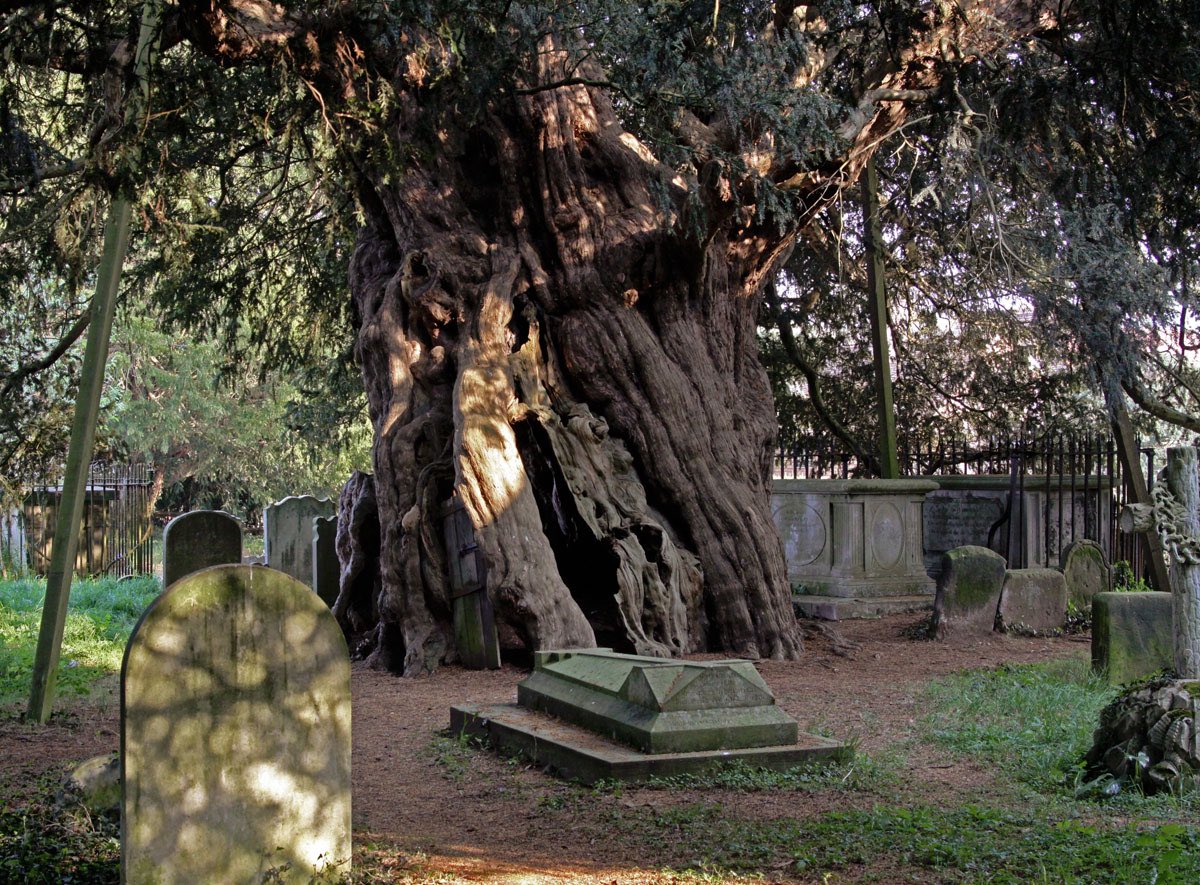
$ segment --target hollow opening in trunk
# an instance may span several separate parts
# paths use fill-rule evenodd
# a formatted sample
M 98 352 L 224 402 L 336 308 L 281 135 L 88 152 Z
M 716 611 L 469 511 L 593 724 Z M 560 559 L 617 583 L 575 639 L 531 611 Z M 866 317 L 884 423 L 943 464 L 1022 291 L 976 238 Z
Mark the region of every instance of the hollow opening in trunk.
M 595 633 L 597 644 L 624 653 L 634 653 L 635 649 L 627 634 L 617 602 L 617 584 L 618 556 L 602 540 L 595 537 L 579 514 L 572 494 L 562 473 L 548 435 L 536 418 L 530 417 L 516 422 L 514 426 L 518 447 L 539 508 L 543 530 L 554 551 L 558 572 Z

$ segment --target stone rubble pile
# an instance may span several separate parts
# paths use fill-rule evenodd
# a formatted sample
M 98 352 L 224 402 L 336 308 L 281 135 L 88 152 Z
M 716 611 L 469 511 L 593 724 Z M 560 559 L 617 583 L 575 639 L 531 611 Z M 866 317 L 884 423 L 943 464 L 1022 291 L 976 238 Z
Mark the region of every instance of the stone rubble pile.
M 1151 681 L 1119 697 L 1100 713 L 1100 725 L 1094 734 L 1092 747 L 1085 759 L 1089 777 L 1099 777 L 1107 774 L 1119 781 L 1138 781 L 1146 794 L 1167 791 L 1179 793 L 1200 787 L 1200 682 L 1176 680 L 1163 677 Z

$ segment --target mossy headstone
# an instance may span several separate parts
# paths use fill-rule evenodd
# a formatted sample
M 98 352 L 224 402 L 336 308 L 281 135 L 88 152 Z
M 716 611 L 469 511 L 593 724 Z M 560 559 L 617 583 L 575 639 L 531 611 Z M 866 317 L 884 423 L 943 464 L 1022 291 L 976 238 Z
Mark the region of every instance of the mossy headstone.
M 343 635 L 326 605 L 306 586 L 286 575 L 263 567 L 228 565 L 197 572 L 174 583 L 147 610 L 129 640 L 122 669 L 122 878 L 125 883 L 306 882 L 323 873 L 337 877 L 349 871 L 351 770 L 349 660 Z
M 1092 610 L 1092 669 L 1104 676 L 1110 685 L 1120 685 L 1143 679 L 1158 672 L 1171 669 L 1173 665 L 1173 624 L 1172 595 L 1166 592 L 1105 592 L 1094 596 Z
M 993 631 L 1005 577 L 1006 565 L 1004 558 L 990 549 L 972 545 L 953 548 L 942 555 L 934 605 L 933 627 L 936 634 L 943 635 L 951 627 L 988 634 Z
M 165 528 L 163 538 L 163 586 L 167 587 L 188 574 L 216 565 L 241 563 L 244 536 L 241 525 L 235 517 L 222 511 L 198 510 L 185 513 L 171 520 Z

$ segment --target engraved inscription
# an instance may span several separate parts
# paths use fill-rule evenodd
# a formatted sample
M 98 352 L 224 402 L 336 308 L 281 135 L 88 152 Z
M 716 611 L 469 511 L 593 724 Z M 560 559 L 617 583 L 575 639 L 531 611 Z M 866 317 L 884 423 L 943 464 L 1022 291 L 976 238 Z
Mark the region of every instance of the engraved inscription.
M 924 509 L 924 545 L 926 550 L 943 552 L 965 545 L 987 546 L 988 531 L 1004 512 L 1005 493 L 942 493 L 934 492 L 926 497 Z

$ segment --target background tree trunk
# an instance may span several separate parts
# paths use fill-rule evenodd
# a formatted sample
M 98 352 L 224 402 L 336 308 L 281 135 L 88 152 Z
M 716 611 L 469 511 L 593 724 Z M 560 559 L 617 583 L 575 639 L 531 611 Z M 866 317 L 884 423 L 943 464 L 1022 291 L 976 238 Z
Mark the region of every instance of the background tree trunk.
M 445 127 L 435 161 L 426 161 L 408 133 L 429 132 L 428 111 L 403 92 L 390 156 L 413 158 L 401 168 L 365 169 L 369 221 L 352 260 L 351 285 L 360 322 L 358 343 L 375 431 L 375 493 L 380 516 L 382 586 L 378 616 L 396 626 L 397 666 L 410 675 L 455 658 L 438 506 L 456 492 L 466 507 L 488 564 L 488 591 L 506 650 L 600 644 L 641 654 L 668 655 L 713 648 L 753 657 L 789 657 L 800 651 L 781 546 L 769 513 L 769 475 L 776 423 L 768 382 L 755 354 L 754 329 L 761 283 L 787 252 L 784 236 L 762 232 L 740 216 L 729 184 L 712 168 L 703 210 L 683 211 L 686 192 L 618 123 L 603 93 L 578 85 L 543 89 L 505 101 L 475 126 Z M 566 80 L 562 54 L 547 44 L 536 83 Z
M 1177 676 L 1182 679 L 1200 679 L 1200 565 L 1176 554 L 1170 560 L 1170 579 L 1173 603 L 1174 641 L 1174 665 Z M 1196 448 L 1189 447 L 1168 449 L 1167 479 L 1168 489 L 1181 506 L 1182 521 L 1176 528 L 1182 534 L 1193 539 L 1200 538 L 1200 470 Z

